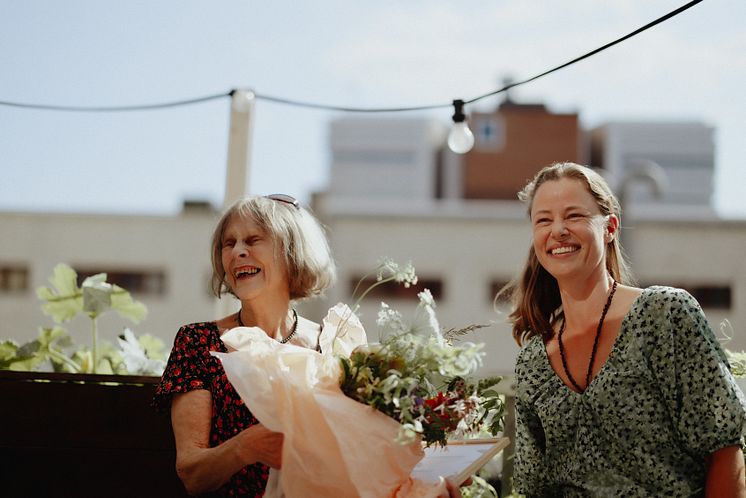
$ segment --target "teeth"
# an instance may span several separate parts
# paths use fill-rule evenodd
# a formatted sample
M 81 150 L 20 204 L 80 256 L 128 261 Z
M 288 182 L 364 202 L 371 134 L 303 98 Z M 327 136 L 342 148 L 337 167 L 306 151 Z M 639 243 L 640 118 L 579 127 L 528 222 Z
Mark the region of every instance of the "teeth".
M 244 268 L 237 270 L 234 272 L 234 276 L 237 278 L 248 275 L 253 275 L 259 272 L 258 268 L 251 267 L 253 268 Z
M 562 247 L 551 250 L 551 254 L 555 255 L 562 254 L 563 254 L 576 251 L 578 249 L 577 247 L 569 246 L 564 246 Z

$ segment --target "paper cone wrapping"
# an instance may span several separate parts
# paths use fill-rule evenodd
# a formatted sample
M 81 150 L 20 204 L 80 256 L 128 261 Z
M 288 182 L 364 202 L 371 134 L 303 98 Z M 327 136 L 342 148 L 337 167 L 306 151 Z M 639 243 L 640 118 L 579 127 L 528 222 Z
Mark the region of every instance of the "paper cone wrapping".
M 221 360 L 229 380 L 255 417 L 268 429 L 284 434 L 281 472 L 271 471 L 265 498 L 355 498 L 425 498 L 441 496 L 445 489 L 444 482 L 431 486 L 410 478 L 411 471 L 424 454 L 419 442 L 403 446 L 395 441 L 400 425 L 389 417 L 344 395 L 339 388 L 340 364 L 333 351 L 348 355 L 356 345 L 366 343 L 365 332 L 357 319 L 345 305 L 336 305 L 325 319 L 320 343 L 325 354 L 290 344 L 281 344 L 256 327 L 241 327 L 230 330 L 221 337 L 233 353 L 212 353 Z M 340 324 L 345 329 L 337 335 Z

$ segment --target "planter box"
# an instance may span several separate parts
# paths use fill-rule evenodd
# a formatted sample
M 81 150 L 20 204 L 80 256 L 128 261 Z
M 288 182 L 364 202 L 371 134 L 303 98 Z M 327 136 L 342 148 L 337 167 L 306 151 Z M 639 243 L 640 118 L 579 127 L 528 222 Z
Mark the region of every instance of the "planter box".
M 2 455 L 0 494 L 4 496 L 74 497 L 172 497 L 187 496 L 175 472 L 175 451 L 169 416 L 155 413 L 149 405 L 159 378 L 149 377 L 0 371 L 0 451 Z

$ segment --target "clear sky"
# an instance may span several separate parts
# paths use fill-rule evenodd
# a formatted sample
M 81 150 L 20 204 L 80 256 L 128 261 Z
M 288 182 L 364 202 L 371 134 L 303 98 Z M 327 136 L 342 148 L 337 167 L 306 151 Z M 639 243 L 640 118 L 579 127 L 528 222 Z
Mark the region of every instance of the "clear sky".
M 500 87 L 502 77 L 528 78 L 613 40 L 680 6 L 686 1 L 572 0 L 554 1 L 338 0 L 214 1 L 170 0 L 146 1 L 7 1 L 0 17 L 0 101 L 79 106 L 108 106 L 158 103 L 220 93 L 240 86 L 274 96 L 345 106 L 392 107 L 448 103 L 455 98 L 468 99 Z M 103 114 L 54 112 L 0 107 L 0 211 L 126 212 L 164 214 L 178 212 L 184 198 L 206 199 L 220 206 L 225 182 L 229 111 L 229 99 L 161 111 Z M 688 11 L 620 45 L 512 92 L 516 101 L 543 102 L 554 112 L 578 112 L 586 129 L 611 120 L 697 120 L 715 127 L 716 155 L 715 207 L 725 216 L 746 218 L 746 102 L 746 3 L 742 0 L 705 0 Z M 256 109 L 253 158 L 249 190 L 253 193 L 287 192 L 305 200 L 328 182 L 328 122 L 340 114 L 259 102 Z M 489 110 L 500 102 L 499 97 L 482 101 L 471 110 Z M 428 113 L 448 123 L 451 112 L 445 109 Z

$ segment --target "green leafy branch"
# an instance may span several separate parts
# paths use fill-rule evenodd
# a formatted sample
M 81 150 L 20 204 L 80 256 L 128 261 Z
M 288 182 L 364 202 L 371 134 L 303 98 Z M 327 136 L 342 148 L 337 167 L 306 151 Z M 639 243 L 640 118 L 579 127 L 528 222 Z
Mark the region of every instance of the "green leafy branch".
M 48 360 L 54 370 L 78 373 L 114 373 L 118 374 L 135 373 L 157 373 L 161 366 L 159 357 L 163 343 L 155 337 L 144 335 L 138 341 L 128 328 L 119 340 L 121 351 L 107 343 L 99 343 L 98 318 L 111 310 L 138 324 L 148 313 L 144 304 L 133 299 L 129 292 L 118 286 L 107 282 L 105 272 L 88 277 L 78 286 L 76 272 L 67 265 L 58 263 L 49 279 L 50 287 L 38 287 L 37 295 L 42 302 L 42 311 L 53 319 L 56 325 L 52 328 L 40 328 L 39 338 L 20 346 L 10 339 L 0 343 L 0 369 L 33 370 Z M 63 350 L 73 345 L 69 333 L 62 325 L 80 314 L 85 314 L 91 321 L 91 350 L 83 348 L 68 356 Z

